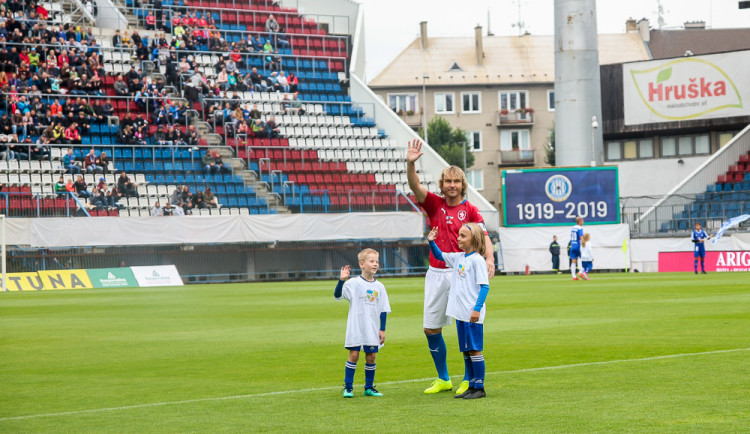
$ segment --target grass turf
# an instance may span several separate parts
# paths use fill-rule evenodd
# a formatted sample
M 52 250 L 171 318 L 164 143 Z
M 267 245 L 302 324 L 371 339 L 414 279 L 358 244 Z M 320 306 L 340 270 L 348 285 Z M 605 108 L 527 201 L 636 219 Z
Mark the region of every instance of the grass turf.
M 591 282 L 572 282 L 565 275 L 496 277 L 491 283 L 485 337 L 487 399 L 475 401 L 454 400 L 451 393 L 423 395 L 435 373 L 421 328 L 423 278 L 384 279 L 394 312 L 389 316 L 386 345 L 378 356 L 376 382 L 383 398 L 363 398 L 364 360 L 358 365 L 354 399 L 344 400 L 339 394 L 346 356 L 343 344 L 347 306 L 332 299 L 333 282 L 300 282 L 185 286 L 178 288 L 110 289 L 0 294 L 0 432 L 122 432 L 375 431 L 397 432 L 516 431 L 572 431 L 747 432 L 750 428 L 750 378 L 747 374 L 750 345 L 750 299 L 747 273 L 719 273 L 706 276 L 667 274 L 592 275 Z M 451 375 L 463 374 L 463 362 L 456 343 L 455 327 L 445 328 Z

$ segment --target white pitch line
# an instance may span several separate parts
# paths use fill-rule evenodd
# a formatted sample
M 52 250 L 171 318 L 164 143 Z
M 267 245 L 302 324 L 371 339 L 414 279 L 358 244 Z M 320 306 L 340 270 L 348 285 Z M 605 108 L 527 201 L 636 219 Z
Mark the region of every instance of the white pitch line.
M 145 408 L 172 405 L 229 400 L 299 393 L 323 391 L 338 389 L 342 386 L 334 386 L 330 387 L 312 388 L 239 395 L 221 397 L 203 398 L 185 400 L 160 402 L 125 406 L 41 414 L 0 418 L 0 422 L 47 417 L 64 416 Z M 495 375 L 542 371 L 601 365 L 659 360 L 666 359 L 705 355 L 750 351 L 750 348 L 742 348 L 689 353 L 685 353 L 639 358 L 591 362 L 520 369 L 490 372 L 484 375 Z M 383 385 L 390 385 L 430 381 L 435 377 L 401 380 L 379 383 Z M 460 374 L 452 377 L 460 378 Z

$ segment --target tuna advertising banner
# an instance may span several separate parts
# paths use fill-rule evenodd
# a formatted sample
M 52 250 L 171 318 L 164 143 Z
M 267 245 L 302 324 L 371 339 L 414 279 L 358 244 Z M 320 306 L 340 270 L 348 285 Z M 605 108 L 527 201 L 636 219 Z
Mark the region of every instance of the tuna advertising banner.
M 624 121 L 626 125 L 631 125 L 713 118 L 720 118 L 750 115 L 750 75 L 747 70 L 750 65 L 750 51 L 738 51 L 736 52 L 629 63 L 623 65 Z

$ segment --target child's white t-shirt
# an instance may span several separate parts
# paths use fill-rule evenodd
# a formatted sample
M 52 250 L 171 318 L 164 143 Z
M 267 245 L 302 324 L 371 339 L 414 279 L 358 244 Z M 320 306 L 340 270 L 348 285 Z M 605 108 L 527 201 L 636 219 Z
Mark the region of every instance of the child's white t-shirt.
M 369 282 L 361 276 L 347 280 L 343 287 L 342 296 L 336 300 L 344 299 L 349 301 L 349 307 L 345 343 L 345 347 L 372 346 L 380 346 L 379 332 L 380 328 L 380 316 L 381 312 L 391 313 L 387 292 L 383 284 L 376 280 Z
M 581 261 L 584 261 L 589 262 L 593 261 L 592 246 L 590 241 L 586 243 L 586 245 L 581 247 Z
M 480 285 L 489 284 L 487 267 L 485 258 L 475 252 L 467 256 L 464 252 L 450 253 L 442 252 L 443 260 L 452 270 L 451 284 L 446 314 L 460 321 L 469 322 L 480 292 Z M 482 307 L 478 323 L 483 323 L 486 311 L 486 302 Z

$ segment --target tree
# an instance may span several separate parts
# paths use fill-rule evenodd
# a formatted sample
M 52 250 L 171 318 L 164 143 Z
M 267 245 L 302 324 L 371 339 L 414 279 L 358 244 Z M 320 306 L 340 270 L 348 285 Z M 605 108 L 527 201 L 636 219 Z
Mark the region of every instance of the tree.
M 429 144 L 448 164 L 460 167 L 465 171 L 469 167 L 473 166 L 475 159 L 470 147 L 468 138 L 463 130 L 459 128 L 454 128 L 442 117 L 436 115 L 428 124 L 428 138 Z M 424 131 L 420 128 L 419 135 L 424 138 Z M 464 167 L 464 151 L 466 156 L 466 167 Z
M 549 135 L 547 141 L 544 145 L 545 153 L 545 163 L 555 167 L 556 163 L 555 154 L 555 129 L 554 125 L 549 131 Z

